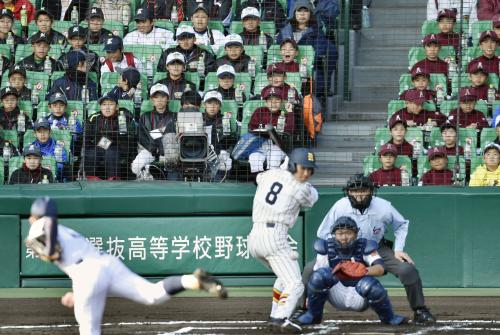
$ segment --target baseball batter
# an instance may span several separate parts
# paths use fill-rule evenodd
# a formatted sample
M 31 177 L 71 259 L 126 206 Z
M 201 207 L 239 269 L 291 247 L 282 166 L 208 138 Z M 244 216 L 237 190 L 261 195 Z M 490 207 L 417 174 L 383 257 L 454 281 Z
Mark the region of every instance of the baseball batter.
M 101 253 L 79 233 L 57 223 L 57 208 L 55 202 L 47 197 L 37 199 L 32 205 L 29 221 L 31 226 L 25 244 L 32 249 L 42 260 L 52 262 L 71 278 L 73 293 L 66 294 L 62 299 L 63 306 L 74 307 L 74 312 L 81 335 L 97 335 L 101 333 L 101 325 L 106 299 L 108 295 L 123 297 L 142 304 L 148 305 L 159 304 L 168 300 L 171 296 L 187 289 L 202 289 L 214 294 L 221 298 L 227 298 L 227 293 L 222 284 L 201 269 L 196 270 L 192 275 L 172 276 L 156 283 L 152 283 L 132 272 L 118 259 L 110 255 Z
M 273 331 L 301 332 L 301 327 L 289 319 L 293 312 L 298 299 L 303 294 L 304 286 L 301 281 L 301 274 L 299 264 L 297 260 L 298 254 L 292 250 L 287 240 L 288 236 L 288 230 L 293 227 L 301 208 L 312 207 L 319 197 L 315 188 L 307 182 L 316 167 L 315 155 L 303 147 L 293 151 L 289 159 L 288 170 L 274 169 L 258 174 L 256 181 L 258 185 L 254 199 L 252 216 L 253 226 L 248 238 L 248 248 L 251 255 L 260 260 L 268 267 L 272 269 L 277 277 L 273 289 L 273 301 L 269 324 Z

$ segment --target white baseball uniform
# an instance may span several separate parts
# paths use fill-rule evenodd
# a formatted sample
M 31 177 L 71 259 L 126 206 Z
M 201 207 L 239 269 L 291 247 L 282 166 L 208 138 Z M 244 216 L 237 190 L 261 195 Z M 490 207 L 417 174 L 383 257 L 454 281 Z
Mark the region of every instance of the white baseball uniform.
M 279 303 L 273 303 L 273 308 L 271 312 L 271 317 L 281 319 L 290 317 L 293 312 L 299 298 L 302 294 L 304 289 L 301 279 L 301 275 L 297 253 L 292 250 L 288 242 L 288 229 L 293 227 L 301 208 L 312 207 L 319 197 L 315 188 L 309 183 L 301 183 L 287 170 L 276 169 L 264 172 L 258 175 L 256 181 L 258 185 L 254 199 L 252 216 L 253 226 L 248 238 L 248 248 L 251 255 L 260 260 L 267 266 L 271 268 L 277 277 L 274 287 L 275 291 L 279 291 Z
M 150 282 L 129 270 L 121 261 L 110 255 L 101 253 L 79 233 L 62 225 L 57 225 L 57 241 L 61 247 L 61 258 L 53 263 L 71 278 L 74 297 L 74 313 L 80 328 L 80 335 L 99 335 L 101 331 L 101 322 L 107 296 L 110 295 L 127 298 L 139 303 L 149 305 L 162 303 L 170 297 L 166 291 L 161 281 L 155 284 Z M 32 224 L 27 239 L 41 235 L 49 218 L 43 217 Z

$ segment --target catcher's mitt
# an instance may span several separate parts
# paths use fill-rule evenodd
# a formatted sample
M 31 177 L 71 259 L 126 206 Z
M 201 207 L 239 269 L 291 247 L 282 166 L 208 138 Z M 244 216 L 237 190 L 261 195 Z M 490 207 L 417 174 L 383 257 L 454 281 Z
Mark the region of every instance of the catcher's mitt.
M 336 265 L 332 272 L 340 280 L 356 280 L 361 278 L 365 276 L 368 271 L 366 267 L 363 263 L 357 262 L 353 260 L 345 260 L 347 261 L 342 261 Z

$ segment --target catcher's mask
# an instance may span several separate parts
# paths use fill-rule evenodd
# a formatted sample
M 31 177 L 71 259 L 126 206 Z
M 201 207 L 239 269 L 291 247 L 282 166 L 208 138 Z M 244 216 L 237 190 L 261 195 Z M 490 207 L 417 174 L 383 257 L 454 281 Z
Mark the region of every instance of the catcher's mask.
M 345 196 L 347 196 L 350 202 L 352 207 L 359 210 L 362 214 L 370 205 L 372 198 L 375 193 L 375 187 L 372 181 L 367 177 L 362 174 L 355 174 L 354 176 L 350 177 L 346 185 L 343 190 Z M 363 199 L 359 201 L 353 196 L 349 194 L 349 191 L 354 190 L 362 190 L 367 188 L 370 192 L 368 196 Z
M 335 249 L 344 254 L 349 254 L 352 250 L 355 244 L 356 239 L 354 239 L 346 245 L 343 246 L 335 237 L 335 232 L 340 229 L 346 229 L 354 231 L 356 234 L 359 232 L 359 228 L 354 220 L 351 217 L 343 216 L 337 219 L 332 227 L 331 233 L 334 238 L 335 243 L 334 241 Z

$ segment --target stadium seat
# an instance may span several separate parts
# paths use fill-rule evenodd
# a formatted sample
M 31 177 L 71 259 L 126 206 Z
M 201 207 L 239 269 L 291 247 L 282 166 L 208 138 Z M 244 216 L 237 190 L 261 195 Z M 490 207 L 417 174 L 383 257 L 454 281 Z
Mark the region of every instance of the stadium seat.
M 406 102 L 403 100 L 390 100 L 388 104 L 388 110 L 387 119 L 389 120 L 391 116 L 399 110 L 406 107 Z M 429 111 L 435 111 L 436 109 L 434 102 L 428 101 L 427 101 L 423 103 L 423 108 Z
M 260 46 L 248 45 L 244 45 L 245 54 L 256 59 L 256 73 L 262 72 L 264 52 Z M 217 58 L 223 57 L 226 53 L 225 54 L 225 49 L 221 47 L 218 52 L 217 54 Z
M 276 34 L 276 26 L 274 21 L 261 21 L 259 26 L 260 26 L 261 31 L 270 35 L 274 38 Z M 243 25 L 242 21 L 232 21 L 231 24 L 230 29 L 230 33 L 235 34 L 240 34 L 243 30 Z
M 77 119 L 81 122 L 83 123 L 83 102 L 81 101 L 73 100 L 69 100 L 65 111 L 66 117 L 68 117 L 72 111 L 77 111 Z M 40 102 L 37 107 L 37 114 L 39 115 L 43 115 L 47 116 L 51 113 L 50 112 L 47 100 L 41 101 Z
M 108 30 L 112 32 L 113 34 L 122 38 L 124 37 L 124 24 L 121 22 L 113 20 L 105 20 L 103 26 L 103 28 Z M 83 27 L 87 27 L 88 25 L 86 21 L 83 21 L 79 24 Z M 130 28 L 130 24 L 129 27 L 129 31 L 131 31 Z M 133 21 L 134 23 L 135 25 L 135 21 Z M 156 26 L 158 26 L 157 23 Z
M 473 46 L 475 47 L 468 48 L 466 54 L 467 58 L 468 56 L 468 61 L 469 61 L 482 55 L 483 53 L 479 46 Z M 497 47 L 496 50 L 496 55 L 500 55 L 500 47 Z
M 3 185 L 4 183 L 4 161 L 2 157 L 0 157 L 0 185 Z
M 170 112 L 174 113 L 178 113 L 181 108 L 180 100 L 169 100 L 168 103 L 168 108 Z M 147 112 L 149 112 L 153 110 L 153 102 L 150 100 L 143 100 L 141 106 L 140 113 L 141 115 Z
M 17 130 L 0 130 L 0 135 L 4 140 L 5 141 L 10 141 L 16 148 L 21 149 L 23 148 L 19 148 L 19 139 L 18 135 Z
M 475 149 L 477 146 L 477 135 L 475 129 L 464 128 L 460 128 L 459 133 L 459 142 L 458 140 L 459 145 L 464 146 L 466 141 L 466 138 L 470 138 L 472 140 L 473 156 L 475 155 Z M 444 142 L 442 138 L 441 132 L 439 127 L 434 127 L 431 133 L 430 146 L 435 147 L 444 145 Z
M 251 96 L 251 76 L 247 73 L 236 73 L 234 84 L 234 88 L 241 84 L 245 84 L 245 88 L 244 92 L 248 100 Z M 218 81 L 217 76 L 215 72 L 211 72 L 206 75 L 205 81 L 205 92 L 217 89 L 218 85 Z
M 55 158 L 52 156 L 46 156 L 42 158 L 41 166 L 45 168 L 50 169 L 55 179 L 55 177 L 57 169 L 57 164 Z M 13 172 L 22 166 L 24 160 L 22 156 L 15 156 L 10 158 L 9 165 L 9 181 Z
M 104 57 L 106 56 L 106 52 L 103 49 L 103 45 L 101 44 L 88 44 L 87 46 L 89 50 L 93 51 L 94 52 L 100 57 Z
M 112 90 L 116 86 L 121 75 L 116 72 L 106 72 L 101 74 L 101 80 L 100 80 L 102 95 Z M 141 79 L 140 84 L 141 82 L 142 99 L 149 99 L 148 81 L 146 76 L 143 72 L 141 75 Z
M 130 114 L 131 113 L 134 114 L 135 112 L 135 108 L 134 101 L 132 100 L 124 100 L 120 99 L 119 101 L 118 99 L 118 105 L 120 108 L 124 108 L 128 110 Z
M 192 82 L 196 85 L 196 90 L 199 90 L 200 84 L 200 78 L 198 73 L 197 72 L 193 72 L 185 71 L 184 74 L 185 79 Z M 162 79 L 166 78 L 167 74 L 166 72 L 156 72 L 154 77 L 153 82 L 156 82 Z
M 299 55 L 294 60 L 299 63 L 304 56 L 307 60 L 307 67 L 309 76 L 311 76 L 314 65 L 315 55 L 315 51 L 313 46 L 307 45 L 299 45 Z M 268 50 L 267 61 L 268 66 L 282 60 L 280 53 L 280 45 L 271 45 Z
M 1 44 L 0 47 L 0 56 L 3 56 L 10 60 L 12 56 L 11 53 L 10 46 L 6 44 Z
M 248 131 L 248 125 L 252 116 L 253 112 L 258 108 L 264 106 L 264 101 L 260 100 L 252 100 L 250 101 L 246 101 L 243 106 L 243 114 L 240 132 L 240 136 L 247 133 Z
M 498 89 L 498 85 L 499 81 L 497 74 L 491 73 L 488 76 L 488 85 L 491 84 L 497 89 Z M 452 79 L 452 96 L 457 96 L 459 91 L 458 88 L 458 76 L 453 76 Z M 467 73 L 463 73 L 461 77 L 461 81 L 460 86 L 461 87 L 471 86 L 471 82 Z
M 100 112 L 100 107 L 97 101 L 90 101 L 87 106 L 87 112 L 88 118 L 89 120 L 91 116 L 99 112 Z
M 436 85 L 438 84 L 442 85 L 443 89 L 447 87 L 447 80 L 445 74 L 440 74 L 434 73 L 430 75 L 429 89 L 435 90 Z M 411 78 L 411 74 L 407 73 L 403 73 L 405 74 L 401 74 L 399 81 L 399 94 L 411 88 L 413 88 L 413 86 Z
M 378 155 L 369 155 L 364 157 L 363 162 L 363 172 L 365 176 L 369 176 L 371 173 L 380 168 L 381 168 L 382 164 L 380 163 Z M 399 168 L 400 167 L 404 165 L 407 167 L 407 171 L 410 171 L 411 169 L 412 164 L 411 159 L 407 156 L 400 155 L 396 157 L 395 166 Z
M 475 170 L 476 168 L 482 164 L 484 164 L 484 161 L 482 156 L 473 156 L 471 157 L 470 170 L 471 175 Z
M 430 164 L 428 160 L 427 156 L 420 156 L 418 159 L 417 164 L 417 168 L 418 170 L 417 177 L 420 181 L 421 180 L 423 175 L 428 171 L 430 170 Z M 463 157 L 459 157 L 460 173 L 460 178 L 463 180 L 465 177 L 465 171 L 466 173 L 465 164 L 465 160 Z M 448 163 L 447 168 L 452 171 L 454 170 L 454 166 L 456 161 L 456 156 L 448 156 Z
M 375 154 L 377 154 L 381 146 L 382 145 L 388 142 L 391 138 L 390 130 L 387 128 L 377 128 L 375 134 Z M 420 128 L 416 128 L 410 127 L 409 129 L 408 127 L 405 136 L 405 140 L 411 143 L 415 139 L 422 143 L 423 137 L 422 131 Z
M 230 121 L 231 127 L 231 133 L 234 134 L 237 132 L 237 114 L 238 106 L 235 100 L 223 100 L 221 107 L 221 111 L 222 115 L 226 115 L 227 113 L 231 113 L 231 117 Z M 205 111 L 204 105 L 202 105 L 200 109 L 200 112 L 204 113 Z
M 133 53 L 133 55 L 143 63 L 144 70 L 146 67 L 146 62 L 150 61 L 154 64 L 152 66 L 153 70 L 153 75 L 156 71 L 156 69 L 162 53 L 164 51 L 160 45 L 130 45 L 125 44 L 124 47 L 124 51 Z
M 64 142 L 64 146 L 67 152 L 71 154 L 71 146 L 72 136 L 69 130 L 59 129 L 52 129 L 51 132 L 51 138 L 52 138 L 57 141 L 60 140 Z M 30 144 L 36 140 L 36 137 L 33 129 L 27 129 L 24 135 L 24 146 L 26 146 Z
M 416 63 L 426 58 L 424 48 L 420 47 L 411 47 L 408 53 L 408 59 L 409 67 L 411 68 Z M 439 58 L 443 59 L 444 60 L 448 57 L 452 56 L 455 57 L 455 51 L 453 47 L 454 46 L 442 46 L 439 53 Z
M 457 100 L 446 100 L 441 103 L 440 109 L 441 113 L 447 116 L 448 116 L 450 112 L 454 109 L 458 108 L 458 104 Z M 488 107 L 486 101 L 482 100 L 478 100 L 476 103 L 475 109 L 482 112 L 486 117 L 488 112 Z
M 16 50 L 15 57 L 15 61 L 16 63 L 29 56 L 33 53 L 32 49 L 31 44 L 18 44 Z M 50 48 L 48 55 L 58 60 L 62 53 L 62 51 L 61 46 L 53 44 Z
M 484 31 L 493 29 L 492 25 L 492 21 L 477 21 L 472 24 L 472 26 L 471 31 L 473 43 L 475 46 L 479 45 L 479 38 L 482 32 Z
M 50 79 L 51 81 L 51 85 L 58 79 L 64 76 L 65 75 L 65 71 L 54 71 L 51 75 Z M 97 75 L 97 73 L 95 72 L 88 72 L 88 76 L 90 80 L 94 81 L 94 83 L 98 84 Z
M 59 32 L 65 36 L 67 37 L 67 32 L 69 28 L 73 26 L 73 22 L 69 21 L 54 20 L 53 22 L 52 29 L 55 31 Z M 36 25 L 34 20 L 28 24 L 28 36 L 32 37 L 31 36 L 38 32 L 38 29 Z
M 423 37 L 429 34 L 437 34 L 441 32 L 438 26 L 438 22 L 435 20 L 428 20 L 423 22 L 421 29 L 421 33 L 422 37 Z M 454 28 L 454 32 L 459 32 L 460 30 L 460 23 L 461 22 L 457 21 Z M 468 25 L 465 21 L 463 27 L 464 32 L 468 30 Z
M 494 141 L 497 137 L 496 129 L 494 128 L 483 128 L 481 132 L 480 141 L 481 145 L 481 149 L 484 150 L 484 147 L 488 144 Z

